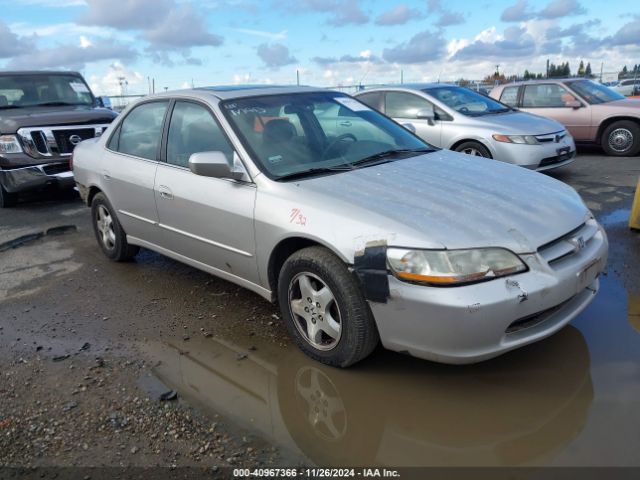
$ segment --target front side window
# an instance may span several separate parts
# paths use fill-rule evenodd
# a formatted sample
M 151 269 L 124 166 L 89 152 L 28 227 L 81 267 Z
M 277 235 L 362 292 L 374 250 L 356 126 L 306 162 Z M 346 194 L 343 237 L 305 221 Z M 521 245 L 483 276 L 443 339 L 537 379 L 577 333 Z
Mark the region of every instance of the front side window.
M 0 108 L 18 108 L 38 106 L 51 106 L 80 105 L 89 106 L 93 104 L 94 100 L 89 88 L 82 77 L 76 75 L 56 74 L 46 74 L 22 74 L 0 75 Z
M 210 151 L 220 151 L 224 153 L 231 165 L 233 159 L 233 149 L 212 114 L 204 107 L 195 103 L 182 101 L 177 101 L 173 110 L 170 123 L 167 144 L 167 163 L 188 168 L 189 157 L 194 153 Z
M 558 84 L 531 84 L 524 87 L 522 106 L 528 108 L 558 108 L 569 107 L 570 102 L 574 102 L 576 99 L 566 88 Z
M 427 94 L 438 100 L 450 108 L 466 116 L 478 116 L 508 112 L 511 108 L 493 99 L 466 88 L 455 86 L 438 86 L 429 88 L 424 90 Z
M 504 88 L 500 97 L 500 101 L 505 104 L 516 108 L 517 103 L 518 89 L 520 88 L 517 86 L 512 86 Z
M 404 92 L 387 92 L 385 96 L 385 111 L 387 115 L 393 118 L 414 119 L 418 118 L 418 112 L 426 110 L 433 112 L 434 110 L 433 105 L 427 100 L 416 95 Z
M 372 92 L 370 93 L 366 93 L 358 96 L 357 99 L 374 109 L 379 110 L 381 109 L 382 92 Z
M 625 97 L 621 94 L 612 90 L 605 86 L 589 80 L 582 80 L 578 81 L 569 82 L 569 85 L 572 89 L 586 100 L 589 104 L 599 104 L 624 99 Z
M 151 160 L 156 160 L 160 143 L 161 142 L 163 121 L 168 105 L 168 101 L 163 101 L 159 102 L 154 102 L 144 103 L 134 108 L 122 121 L 116 132 L 118 139 L 115 150 L 121 153 Z
M 418 150 L 430 150 L 429 146 L 396 123 L 355 99 L 340 93 L 330 92 L 311 92 L 307 93 L 272 95 L 229 100 L 221 103 L 221 109 L 260 169 L 272 178 L 278 179 L 287 176 L 328 170 L 337 171 L 354 168 L 358 164 L 393 152 L 404 158 L 416 155 Z

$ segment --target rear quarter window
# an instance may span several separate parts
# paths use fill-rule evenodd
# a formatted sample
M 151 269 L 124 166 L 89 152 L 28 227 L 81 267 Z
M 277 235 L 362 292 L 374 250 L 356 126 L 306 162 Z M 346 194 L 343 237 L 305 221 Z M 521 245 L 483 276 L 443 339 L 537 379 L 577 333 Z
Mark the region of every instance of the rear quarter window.
M 513 86 L 511 87 L 505 87 L 502 92 L 499 100 L 503 103 L 510 106 L 515 107 L 517 106 L 518 86 Z

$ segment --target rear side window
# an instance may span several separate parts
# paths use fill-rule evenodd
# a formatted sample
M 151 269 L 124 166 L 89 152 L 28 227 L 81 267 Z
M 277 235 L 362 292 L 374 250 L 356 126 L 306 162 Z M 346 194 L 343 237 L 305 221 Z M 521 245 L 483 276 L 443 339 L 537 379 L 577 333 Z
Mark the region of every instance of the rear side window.
M 387 92 L 385 96 L 385 112 L 387 116 L 394 118 L 400 118 L 413 119 L 417 118 L 417 113 L 422 110 L 427 110 L 434 111 L 433 105 L 425 99 L 413 94 L 402 92 Z
M 503 90 L 499 100 L 503 103 L 512 107 L 517 107 L 518 86 L 512 86 L 510 87 L 505 87 Z
M 167 148 L 167 163 L 188 168 L 189 157 L 194 153 L 209 151 L 220 151 L 224 153 L 231 165 L 233 156 L 233 149 L 220 127 L 211 114 L 205 107 L 191 102 L 177 101 L 173 110 L 169 130 Z
M 547 108 L 566 107 L 568 102 L 576 100 L 574 96 L 566 89 L 560 85 L 556 84 L 533 84 L 524 86 L 524 91 L 522 103 L 522 107 L 537 108 Z
M 382 92 L 372 92 L 370 93 L 366 93 L 358 96 L 357 99 L 368 106 L 372 108 L 377 110 L 381 110 L 381 102 Z
M 154 102 L 141 104 L 133 109 L 124 119 L 109 144 L 109 147 L 121 153 L 151 160 L 156 160 L 159 147 L 161 141 L 163 121 L 168 105 L 168 101 Z M 116 137 L 118 138 L 117 142 L 117 146 L 111 144 Z

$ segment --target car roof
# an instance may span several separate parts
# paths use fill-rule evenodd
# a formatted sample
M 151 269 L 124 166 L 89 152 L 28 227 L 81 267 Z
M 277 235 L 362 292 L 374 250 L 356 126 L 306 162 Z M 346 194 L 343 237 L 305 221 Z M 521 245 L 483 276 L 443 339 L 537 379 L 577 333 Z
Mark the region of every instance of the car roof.
M 431 88 L 440 87 L 455 87 L 458 85 L 446 83 L 430 82 L 428 83 L 414 83 L 392 84 L 374 87 L 363 90 L 358 92 L 354 95 L 362 94 L 362 93 L 385 90 L 392 89 L 420 90 Z
M 157 96 L 190 95 L 200 97 L 208 97 L 213 96 L 221 100 L 236 99 L 256 96 L 316 92 L 330 92 L 331 90 L 316 87 L 281 85 L 223 85 L 221 86 L 212 86 L 200 87 L 192 89 L 171 91 L 161 93 Z
M 556 78 L 540 79 L 519 81 L 498 85 L 493 88 L 502 88 L 511 86 L 515 86 L 535 84 L 560 83 L 564 83 L 577 81 L 584 80 L 590 80 L 592 79 L 581 77 L 569 77 L 567 78 Z

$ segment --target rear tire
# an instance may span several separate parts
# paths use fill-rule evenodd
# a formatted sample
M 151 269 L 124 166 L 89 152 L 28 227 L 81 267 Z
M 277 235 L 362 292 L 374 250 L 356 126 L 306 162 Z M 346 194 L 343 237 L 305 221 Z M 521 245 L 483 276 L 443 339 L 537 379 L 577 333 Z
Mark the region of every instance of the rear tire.
M 458 145 L 455 149 L 455 151 L 458 152 L 473 156 L 479 156 L 485 158 L 492 158 L 490 151 L 483 145 L 481 143 L 473 141 L 468 141 Z
M 17 202 L 18 195 L 15 193 L 8 193 L 0 184 L 0 208 L 9 208 L 15 206 Z
M 288 258 L 280 271 L 278 285 L 278 300 L 286 327 L 292 339 L 305 354 L 317 361 L 332 366 L 347 367 L 367 357 L 375 348 L 380 340 L 373 316 L 355 278 L 348 270 L 344 262 L 326 248 L 314 246 L 297 251 Z
M 612 156 L 636 156 L 640 151 L 640 125 L 635 122 L 627 120 L 621 120 L 613 123 L 606 128 L 603 133 L 601 139 L 601 145 L 606 154 Z
M 116 216 L 113 208 L 103 193 L 97 193 L 94 197 L 91 204 L 92 216 L 92 221 L 97 241 L 103 252 L 110 259 L 117 262 L 130 261 L 140 251 L 138 246 L 129 245 L 126 239 L 126 234 L 122 228 Z

